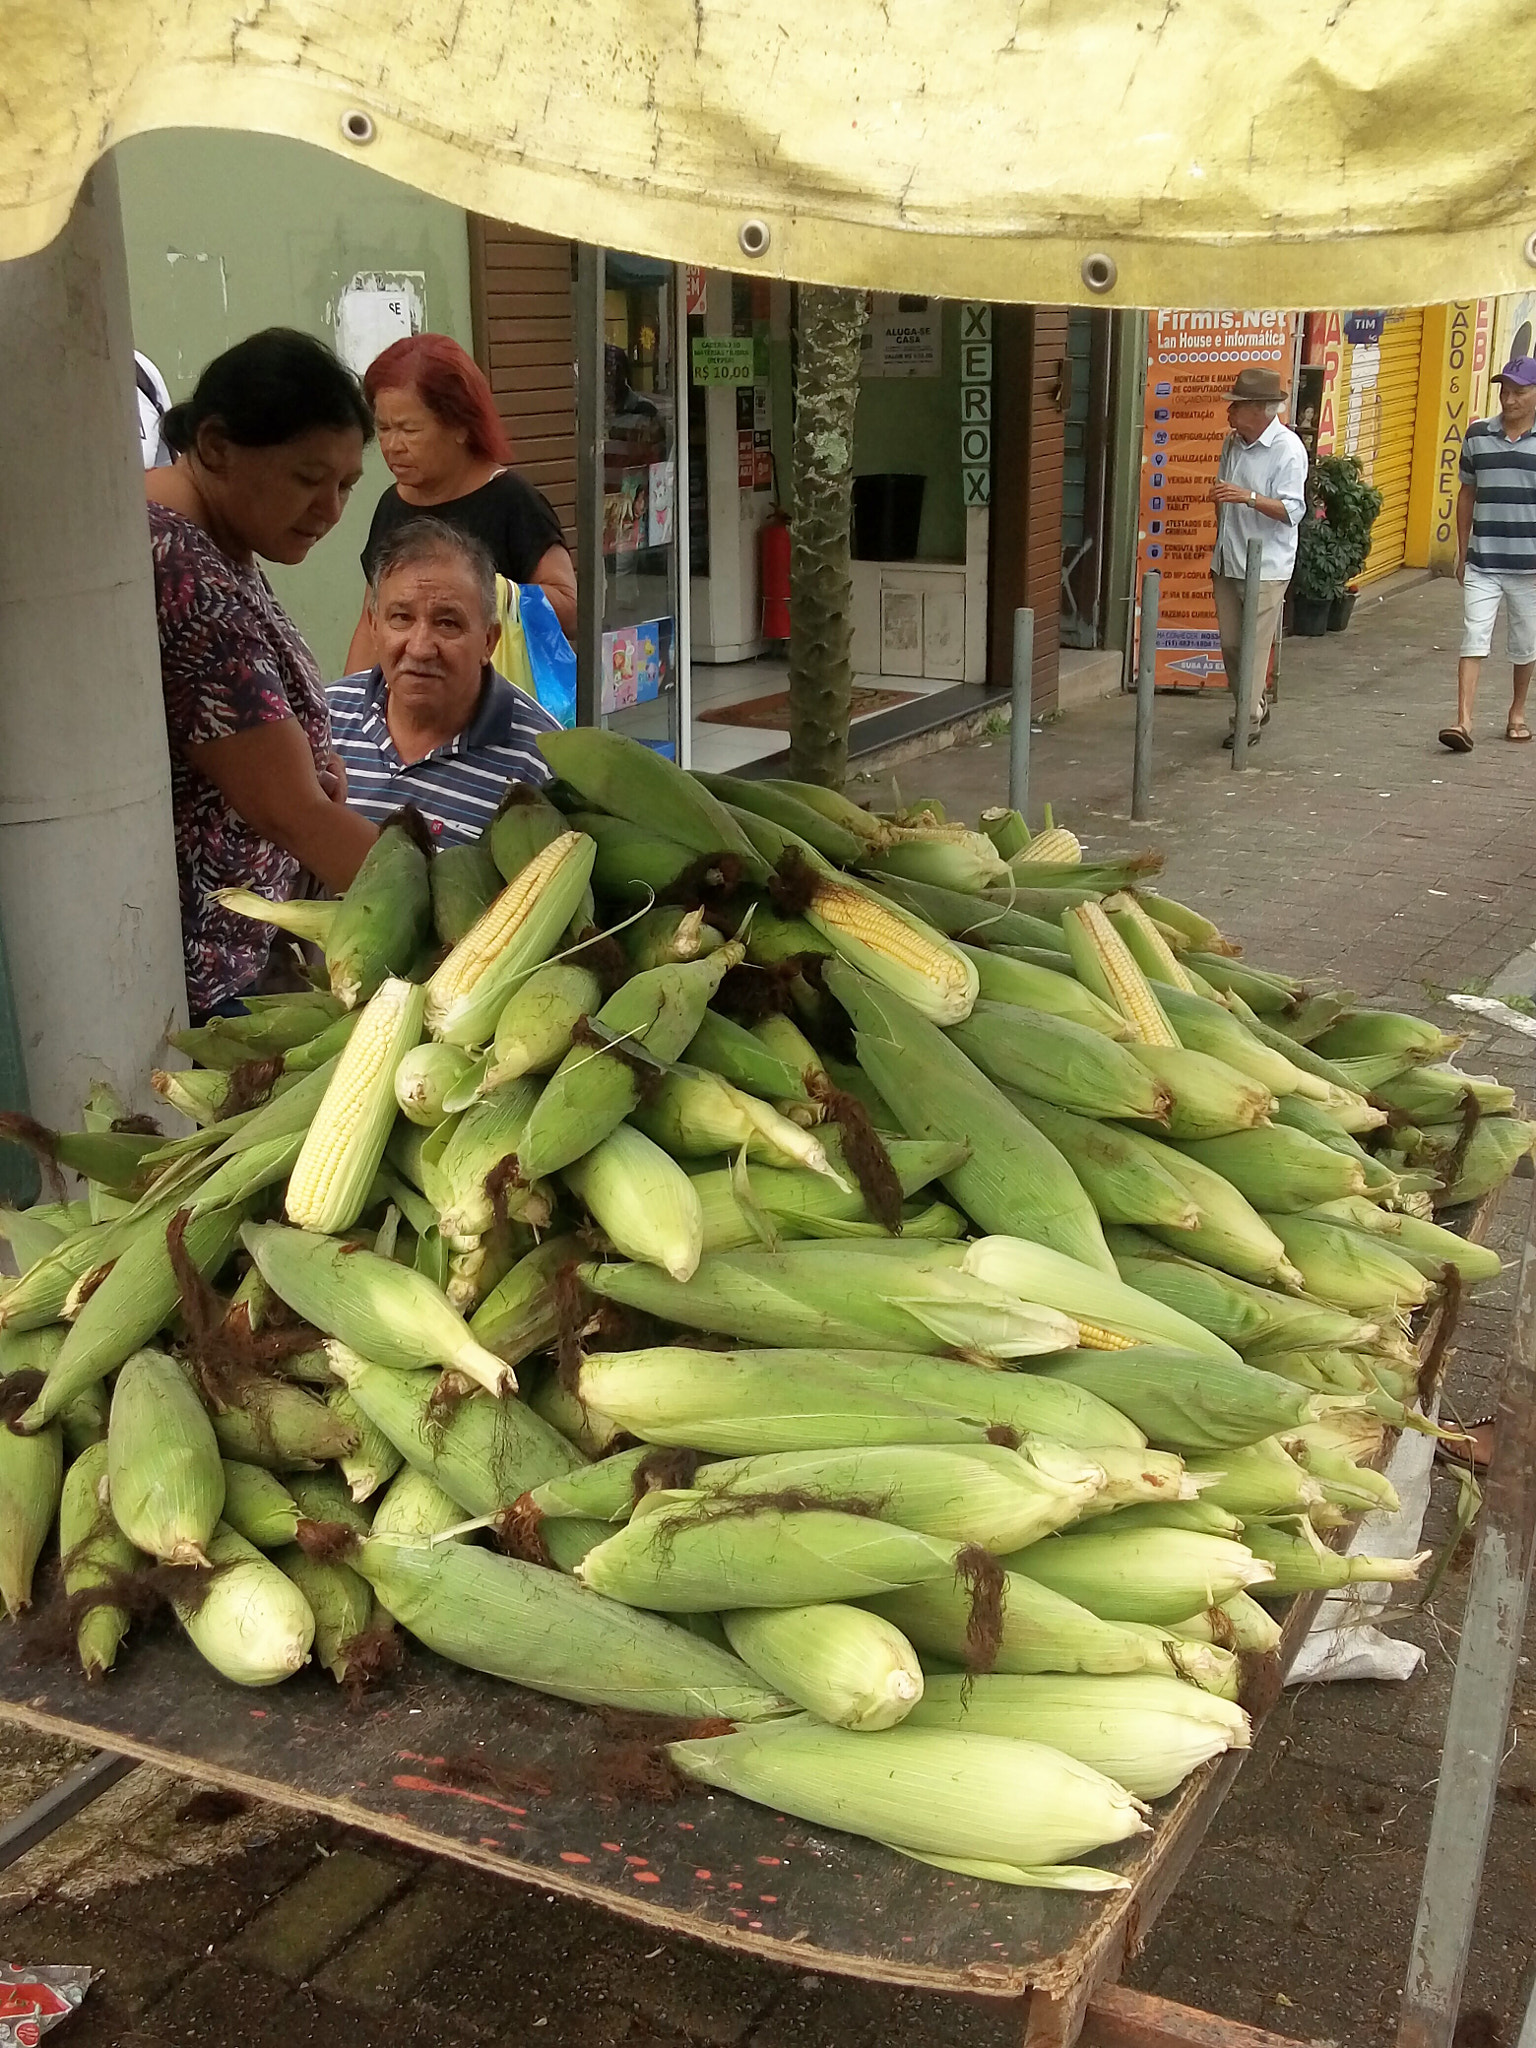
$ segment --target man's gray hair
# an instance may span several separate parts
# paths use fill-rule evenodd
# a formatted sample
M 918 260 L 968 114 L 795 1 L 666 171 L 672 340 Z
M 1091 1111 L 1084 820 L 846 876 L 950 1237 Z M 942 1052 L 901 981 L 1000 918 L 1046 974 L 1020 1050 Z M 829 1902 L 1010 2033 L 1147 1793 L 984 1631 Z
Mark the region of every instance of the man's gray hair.
M 425 561 L 447 557 L 461 562 L 469 569 L 478 589 L 486 624 L 497 617 L 496 567 L 488 548 L 477 538 L 439 518 L 423 515 L 404 522 L 388 534 L 374 554 L 369 577 L 371 597 L 376 601 L 383 579 L 395 570 Z

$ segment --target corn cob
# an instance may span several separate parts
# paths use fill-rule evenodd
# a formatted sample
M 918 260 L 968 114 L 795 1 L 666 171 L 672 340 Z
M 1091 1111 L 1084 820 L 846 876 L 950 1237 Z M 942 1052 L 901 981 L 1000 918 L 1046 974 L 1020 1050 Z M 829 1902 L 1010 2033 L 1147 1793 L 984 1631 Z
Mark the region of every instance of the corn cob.
M 400 1372 L 369 1363 L 339 1344 L 328 1347 L 334 1364 L 360 1409 L 415 1469 L 423 1473 L 472 1515 L 488 1515 L 508 1506 L 530 1488 L 581 1464 L 579 1454 L 522 1403 L 476 1393 L 442 1402 L 436 1377 L 428 1372 Z
M 887 846 L 864 853 L 859 863 L 878 875 L 889 875 L 967 893 L 974 893 L 1011 882 L 1011 871 L 987 836 L 960 828 L 908 832 L 897 828 Z
M 1010 1004 L 1079 1024 L 1113 1040 L 1124 1041 L 1134 1034 L 1120 1014 L 1068 973 L 1028 963 L 1005 952 L 966 945 L 960 948 L 977 968 L 979 997 L 987 1002 Z
M 1008 1293 L 1069 1315 L 1084 1329 L 1121 1340 L 1119 1346 L 1098 1342 L 1092 1348 L 1116 1348 L 1147 1343 L 1172 1345 L 1226 1362 L 1234 1362 L 1237 1356 L 1222 1340 L 1188 1318 L 1113 1278 L 1027 1240 L 994 1235 L 953 1247 L 934 1247 L 933 1257 Z
M 579 1019 L 600 1010 L 603 987 L 596 973 L 574 960 L 552 960 L 537 969 L 510 996 L 497 1021 L 490 1063 L 482 1084 L 482 1092 L 527 1074 L 552 1071 L 571 1049 L 573 1032 Z
M 557 1697 L 613 1709 L 750 1721 L 783 1712 L 787 1703 L 731 1654 L 654 1614 L 644 1614 L 584 1590 L 572 1578 L 462 1545 L 414 1545 L 370 1539 L 354 1561 L 386 1608 L 428 1647 L 452 1661 Z
M 1177 1047 L 1179 1042 L 1146 977 L 1099 906 L 1087 903 L 1062 912 L 1061 928 L 1077 978 L 1128 1021 L 1138 1041 L 1149 1046 Z
M 573 1237 L 551 1238 L 521 1258 L 483 1300 L 468 1321 L 475 1339 L 513 1366 L 552 1343 L 560 1328 L 556 1284 L 561 1269 L 577 1257 L 581 1248 Z
M 1402 1503 L 1386 1474 L 1359 1464 L 1344 1451 L 1329 1445 L 1303 1443 L 1296 1445 L 1300 1462 L 1327 1501 L 1346 1515 L 1357 1515 L 1373 1512 L 1398 1513 Z
M 636 741 L 614 732 L 592 728 L 539 735 L 539 746 L 557 776 L 576 791 L 591 806 L 654 831 L 656 819 L 666 820 L 667 836 L 701 854 L 732 852 L 741 862 L 749 879 L 765 882 L 767 866 L 728 809 L 699 782 Z
M 1150 1141 L 1111 1123 L 1102 1123 L 1011 1089 L 1008 1098 L 1069 1163 L 1105 1224 L 1136 1224 L 1146 1228 L 1161 1226 L 1178 1234 L 1195 1228 L 1200 1213 L 1184 1187 L 1159 1161 Z
M 65 1471 L 59 1505 L 59 1541 L 65 1594 L 71 1598 L 109 1586 L 133 1572 L 142 1559 L 118 1528 L 111 1515 L 106 1446 L 102 1441 L 81 1452 Z M 82 1669 L 88 1680 L 97 1680 L 110 1670 L 130 1622 L 127 1609 L 103 1602 L 86 1606 L 76 1625 L 76 1643 Z
M 881 1730 L 896 1725 L 922 1696 L 924 1680 L 916 1652 L 896 1628 L 864 1610 L 834 1602 L 819 1605 L 773 1610 L 737 1609 L 721 1617 L 730 1647 L 768 1685 L 831 1725 L 863 1731 Z
M 502 1171 L 505 1162 L 515 1159 L 540 1092 L 539 1083 L 529 1077 L 501 1084 L 458 1118 L 439 1149 L 428 1143 L 421 1155 L 426 1194 L 437 1209 L 441 1231 L 451 1242 L 466 1243 L 492 1230 L 498 1219 L 498 1202 L 504 1216 L 543 1223 L 549 1219 L 548 1194 Z
M 284 1203 L 288 1219 L 301 1227 L 334 1233 L 347 1229 L 361 1214 L 396 1116 L 395 1070 L 403 1056 L 420 1041 L 426 992 L 402 980 L 386 978 L 371 997 L 335 1069 L 293 1169 Z
M 937 1024 L 953 1024 L 968 1015 L 977 995 L 976 969 L 961 951 L 919 917 L 853 883 L 829 876 L 818 881 L 805 913 L 808 921 L 831 942 L 841 961 L 907 1001 L 919 1014 Z
M 1326 1410 L 1328 1400 L 1248 1364 L 1229 1364 L 1183 1352 L 1147 1347 L 1129 1351 L 1099 1352 L 1081 1351 L 1038 1368 L 1043 1375 L 1093 1393 L 1117 1408 L 1158 1447 L 1186 1454 L 1237 1448 L 1315 1420 Z
M 638 1079 L 623 1055 L 627 1050 L 665 1066 L 679 1058 L 698 1029 L 710 1000 L 727 971 L 742 959 L 742 948 L 733 941 L 697 963 L 675 963 L 633 976 L 604 1005 L 594 1021 L 601 1038 L 618 1048 L 613 1052 L 578 1044 L 567 1054 L 543 1091 L 519 1146 L 518 1161 L 525 1179 L 541 1178 L 573 1162 L 608 1135 L 634 1109 L 640 1094 Z
M 272 1290 L 314 1326 L 384 1366 L 406 1368 L 430 1365 L 450 1367 L 493 1392 L 516 1387 L 510 1368 L 477 1342 L 438 1289 L 421 1275 L 375 1254 L 311 1233 L 274 1225 L 247 1224 L 241 1234 L 245 1245 Z
M 1221 1005 L 1197 993 L 1174 989 L 1165 991 L 1164 1007 L 1184 1046 L 1218 1059 L 1279 1096 L 1299 1093 L 1317 1100 L 1328 1100 L 1333 1085 L 1308 1072 L 1268 1044 Z
M 159 1351 L 138 1349 L 123 1365 L 113 1391 L 107 1445 L 111 1510 L 123 1534 L 140 1550 L 174 1564 L 208 1564 L 205 1548 L 223 1509 L 225 1479 L 212 1423 L 183 1367 Z
M 0 1603 L 12 1619 L 31 1602 L 33 1572 L 58 1510 L 63 1473 L 62 1431 L 55 1425 L 23 1437 L 0 1422 Z
M 174 1601 L 183 1629 L 205 1660 L 233 1683 L 256 1687 L 279 1683 L 306 1663 L 314 1635 L 314 1616 L 300 1590 L 266 1557 L 226 1525 L 219 1524 L 207 1546 L 208 1560 L 219 1569 L 194 1594 Z
M 1167 1135 L 1177 1141 L 1198 1141 L 1254 1127 L 1267 1119 L 1276 1101 L 1267 1088 L 1218 1059 L 1183 1047 L 1133 1043 L 1126 1048 L 1162 1083 L 1170 1099 L 1166 1117 L 1153 1127 L 1154 1135 Z
M 852 1828 L 939 1867 L 1019 1885 L 1095 1891 L 1124 1889 L 1126 1881 L 1094 1866 L 1073 1864 L 1067 1859 L 1144 1831 L 1139 1801 L 1098 1774 L 1043 1746 L 939 1730 L 894 1728 L 870 1737 L 805 1721 L 668 1746 L 668 1756 L 684 1774 L 820 1824 Z
M 1386 1304 L 1402 1308 L 1419 1307 L 1431 1291 L 1421 1272 L 1387 1248 L 1385 1240 L 1370 1238 L 1343 1227 L 1292 1214 L 1274 1214 L 1267 1219 L 1286 1244 L 1287 1254 L 1302 1273 L 1308 1293 L 1349 1313 L 1368 1314 Z
M 711 1463 L 699 1472 L 692 1485 L 707 1499 L 792 1493 L 831 1505 L 860 1499 L 885 1520 L 943 1540 L 979 1544 L 996 1552 L 1018 1548 L 1071 1522 L 1104 1486 L 1105 1471 L 1084 1453 L 1033 1441 L 1019 1451 L 991 1443 L 947 1447 L 923 1444 L 763 1454 Z
M 879 898 L 954 941 L 969 941 L 976 946 L 1040 949 L 1062 972 L 1072 972 L 1070 956 L 1059 922 L 1060 902 L 1046 901 L 1018 888 L 981 895 L 947 889 L 887 874 L 878 881 Z M 1036 914 L 1024 906 L 1031 900 L 1037 901 L 1043 914 Z
M 693 1066 L 707 1069 L 739 1088 L 764 1100 L 782 1104 L 809 1104 L 806 1073 L 822 1071 L 819 1059 L 787 1017 L 768 1020 L 777 1028 L 793 1032 L 799 1046 L 787 1056 L 756 1030 L 750 1030 L 710 1009 L 686 1050 L 686 1057 Z M 800 1046 L 809 1060 L 800 1055 Z
M 950 1038 L 984 1074 L 1001 1087 L 1019 1090 L 1082 1115 L 1165 1120 L 1170 1106 L 1170 1092 L 1127 1048 L 1093 1029 L 1040 1011 L 980 999 L 967 1020 L 950 1028 Z
M 426 1019 L 432 1035 L 464 1047 L 488 1040 L 503 1008 L 518 983 L 553 950 L 587 889 L 594 849 L 586 836 L 565 831 L 522 868 L 451 951 L 427 984 Z
M 1175 993 L 1194 993 L 1194 983 L 1161 930 L 1130 893 L 1118 892 L 1106 898 L 1102 906 L 1105 915 L 1146 977 L 1161 990 L 1170 989 Z M 1159 1000 L 1170 1019 L 1173 1013 L 1160 993 Z
M 1323 1500 L 1323 1489 L 1288 1452 L 1279 1438 L 1270 1438 L 1237 1450 L 1229 1450 L 1217 1456 L 1195 1457 L 1189 1461 L 1191 1473 L 1207 1475 L 1214 1482 L 1203 1491 L 1200 1499 L 1226 1508 L 1246 1522 L 1253 1518 L 1309 1511 Z
M 388 819 L 330 920 L 325 942 L 327 967 L 332 991 L 350 1010 L 368 999 L 388 977 L 405 975 L 430 936 L 432 915 L 428 868 L 432 847 L 423 818 L 409 805 Z
M 1015 1571 L 1005 1574 L 1001 1635 L 992 1669 L 1012 1676 L 1052 1673 L 1104 1676 L 1146 1671 L 1189 1681 L 1205 1689 L 1216 1689 L 1234 1668 L 1234 1659 L 1210 1645 L 1186 1644 L 1171 1633 L 1147 1625 L 1106 1621 L 1069 1598 Z M 871 1599 L 869 1609 L 897 1626 L 925 1656 L 936 1655 L 964 1662 L 971 1655 L 967 1639 L 970 1601 L 952 1575 Z
M 1232 957 L 1194 948 L 1184 955 L 1184 965 L 1224 995 L 1237 995 L 1253 1012 L 1265 1017 L 1285 1013 L 1308 993 L 1302 984 L 1285 975 L 1238 964 Z
M 314 1619 L 313 1653 L 315 1662 L 345 1685 L 356 1675 L 366 1680 L 369 1668 L 366 1654 L 360 1658 L 357 1645 L 379 1626 L 379 1615 L 369 1583 L 345 1561 L 312 1557 L 296 1543 L 276 1552 L 270 1561 L 290 1580 L 308 1604 Z
M 224 1457 L 280 1471 L 300 1469 L 349 1454 L 357 1448 L 357 1431 L 306 1388 L 286 1381 L 253 1377 L 238 1388 L 236 1398 L 214 1409 L 213 1430 Z
M 1023 848 L 1011 857 L 1022 864 L 1053 863 L 1078 866 L 1082 859 L 1082 846 L 1075 834 L 1063 827 L 1052 826 L 1031 837 Z
M 1387 1211 L 1361 1197 L 1327 1203 L 1307 1212 L 1316 1220 L 1333 1222 L 1387 1238 L 1388 1247 L 1430 1279 L 1440 1281 L 1448 1266 L 1456 1269 L 1465 1284 L 1474 1285 L 1497 1278 L 1503 1267 L 1498 1253 L 1437 1225 L 1399 1211 Z
M 988 1372 L 955 1360 L 879 1351 L 785 1350 L 694 1351 L 678 1347 L 589 1354 L 581 1361 L 580 1402 L 646 1441 L 732 1455 L 856 1445 L 977 1442 L 999 1427 L 1023 1436 L 1035 1433 L 1103 1459 L 1108 1446 L 1140 1454 L 1146 1440 L 1132 1422 L 1102 1399 L 1041 1374 Z M 1292 1418 L 1311 1410 L 1299 1401 L 1287 1411 Z
M 378 1493 L 396 1474 L 404 1461 L 403 1455 L 363 1411 L 345 1386 L 332 1387 L 327 1397 L 327 1408 L 357 1437 L 356 1447 L 340 1456 L 337 1462 L 354 1502 L 365 1502 Z
M 581 1278 L 592 1290 L 690 1327 L 779 1345 L 826 1345 L 936 1353 L 954 1351 L 989 1360 L 1026 1357 L 1070 1347 L 1077 1339 L 1077 1325 L 1065 1314 L 1023 1302 L 1013 1294 L 961 1272 L 895 1255 L 900 1240 L 869 1245 L 851 1271 L 844 1268 L 845 1243 L 795 1242 L 774 1253 L 756 1251 L 710 1254 L 685 1285 L 650 1266 L 581 1266 Z
M 1334 1590 L 1352 1583 L 1410 1583 L 1433 1553 L 1425 1550 L 1412 1557 L 1368 1557 L 1328 1549 L 1320 1542 L 1306 1516 L 1299 1516 L 1273 1522 L 1254 1522 L 1246 1532 L 1253 1553 L 1271 1565 L 1275 1576 L 1264 1592 L 1277 1597 L 1320 1590 Z
M 325 947 L 339 904 L 335 902 L 303 899 L 273 900 L 242 888 L 226 888 L 212 892 L 214 901 L 222 908 L 253 921 L 285 931 L 306 942 Z
M 693 771 L 696 780 L 735 812 L 746 811 L 795 834 L 828 860 L 842 867 L 856 866 L 886 843 L 889 828 L 866 813 L 858 813 L 863 825 L 857 829 L 814 808 L 785 784 Z
M 621 927 L 617 939 L 633 970 L 642 971 L 674 962 L 694 960 L 712 953 L 723 942 L 722 935 L 708 923 L 704 907 L 688 908 L 675 905 L 658 905 Z
M 431 863 L 429 872 L 432 927 L 437 941 L 446 948 L 457 944 L 500 892 L 504 881 L 486 835 L 472 842 L 439 849 Z
M 1461 1115 L 1469 1098 L 1483 1117 L 1509 1114 L 1514 1107 L 1514 1091 L 1490 1076 L 1464 1074 L 1452 1067 L 1418 1066 L 1370 1086 L 1376 1102 L 1398 1116 L 1421 1123 L 1443 1121 Z
M 677 1159 L 710 1157 L 746 1148 L 748 1156 L 782 1168 L 800 1167 L 841 1184 L 844 1178 L 831 1163 L 821 1141 L 805 1127 L 785 1117 L 766 1102 L 705 1069 L 679 1063 L 673 1066 L 632 1113 L 629 1121 Z
M 381 1496 L 370 1522 L 364 1516 L 360 1533 L 373 1535 L 379 1542 L 393 1538 L 431 1539 L 446 1536 L 448 1531 L 462 1527 L 466 1511 L 426 1473 L 407 1463 Z
M 1333 1306 L 1250 1283 L 1201 1261 L 1187 1260 L 1154 1241 L 1137 1240 L 1137 1233 L 1114 1232 L 1116 1256 L 1127 1284 L 1202 1324 L 1245 1355 L 1266 1344 L 1292 1349 L 1345 1344 L 1357 1339 L 1365 1325 Z
M 702 1207 L 705 1251 L 739 1250 L 772 1237 L 834 1237 L 866 1229 L 885 1235 L 857 1188 L 843 1189 L 825 1175 L 760 1165 L 745 1167 L 739 1164 L 691 1175 Z M 939 1141 L 891 1140 L 886 1148 L 904 1194 L 910 1194 L 963 1159 L 968 1148 Z M 964 1226 L 958 1212 L 941 1209 L 933 1224 L 954 1216 L 957 1231 Z M 924 1224 L 904 1215 L 903 1233 L 922 1232 Z M 843 1157 L 835 1142 L 829 1156 L 841 1166 Z
M 1224 938 L 1217 926 L 1202 914 L 1139 886 L 1137 896 L 1143 907 L 1159 926 L 1176 930 L 1185 940 L 1189 948 L 1197 948 L 1209 957 L 1221 958 L 1237 954 L 1241 949 Z
M 1189 1614 L 1271 1579 L 1272 1571 L 1241 1543 L 1180 1528 L 1116 1529 L 1113 1516 L 1092 1531 L 1052 1536 L 1004 1559 L 1009 1573 L 1022 1574 L 1108 1619 L 1170 1627 Z
M 622 1122 L 607 1138 L 564 1169 L 564 1178 L 617 1250 L 627 1257 L 647 1261 L 664 1269 L 677 1283 L 688 1282 L 698 1266 L 703 1250 L 703 1217 L 698 1195 L 683 1169 L 639 1128 Z
M 1463 1041 L 1459 1034 L 1446 1034 L 1427 1021 L 1407 1014 L 1370 1009 L 1356 1009 L 1345 1012 L 1313 1041 L 1318 1053 L 1330 1061 L 1391 1053 L 1410 1056 L 1416 1061 L 1440 1061 L 1448 1059 Z
M 428 1131 L 436 1128 L 445 1118 L 445 1096 L 463 1081 L 477 1063 L 461 1048 L 430 1040 L 406 1051 L 395 1067 L 393 1088 L 396 1106 L 414 1124 Z
M 935 1676 L 926 1682 L 922 1699 L 909 1711 L 910 1725 L 1010 1737 L 1046 1744 L 1099 1771 L 1140 1798 L 1164 1797 L 1200 1766 L 1232 1748 L 1248 1749 L 1251 1737 L 1248 1715 L 1238 1706 L 1154 1672 L 1105 1677 L 1046 1675 L 1028 1677 L 993 1673 L 973 1677 Z
M 38 1395 L 18 1426 L 31 1430 L 61 1415 L 83 1393 L 100 1382 L 158 1330 L 177 1303 L 179 1290 L 166 1241 L 166 1219 L 154 1210 L 80 1309 Z M 186 1224 L 182 1246 L 190 1262 L 207 1278 L 214 1278 L 235 1244 L 240 1224 L 240 1210 L 232 1207 L 197 1216 Z
M 271 1552 L 293 1542 L 302 1516 L 294 1495 L 276 1474 L 258 1465 L 225 1459 L 223 1465 L 225 1492 L 222 1518 L 234 1531 L 258 1549 Z
M 911 1137 L 969 1142 L 972 1149 L 968 1161 L 943 1178 L 946 1189 L 982 1230 L 1031 1238 L 1104 1271 L 1112 1267 L 1094 1207 L 1065 1160 L 943 1033 L 901 1000 L 838 964 L 826 968 L 827 987 L 854 1019 L 860 1063 Z

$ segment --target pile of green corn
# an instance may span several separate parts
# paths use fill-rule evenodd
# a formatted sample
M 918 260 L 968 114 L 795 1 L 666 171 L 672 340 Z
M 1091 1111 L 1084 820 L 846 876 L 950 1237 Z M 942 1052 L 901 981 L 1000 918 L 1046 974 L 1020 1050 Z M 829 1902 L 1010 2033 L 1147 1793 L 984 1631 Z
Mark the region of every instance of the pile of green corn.
M 1415 1562 L 1348 1558 L 1321 1534 L 1392 1498 L 1376 1467 L 1387 1430 L 1417 1424 L 1411 1317 L 1441 1291 L 1495 1275 L 1499 1261 L 1432 1218 L 1497 1186 L 1534 1139 L 1505 1088 L 1445 1063 L 1457 1044 L 1426 1023 L 1251 967 L 1208 919 L 1146 888 L 1155 857 L 1086 863 L 1073 836 L 995 812 L 970 831 L 928 806 L 880 817 L 820 788 L 689 775 L 616 734 L 548 734 L 551 791 L 515 789 L 480 844 L 430 857 L 408 819 L 387 826 L 344 900 L 321 906 L 226 900 L 323 948 L 316 988 L 174 1037 L 191 1062 L 155 1084 L 197 1130 L 167 1141 L 98 1088 L 78 1132 L 31 1135 L 89 1194 L 1 1218 L 20 1276 L 0 1287 L 0 1597 L 18 1615 L 55 1527 L 61 1569 L 39 1576 L 38 1610 L 72 1636 L 89 1677 L 109 1672 L 136 1615 L 165 1598 L 199 1653 L 236 1683 L 273 1684 L 314 1660 L 351 1684 L 387 1666 L 404 1631 L 447 1659 L 573 1701 L 731 1724 L 668 1747 L 682 1774 L 950 1868 L 1019 1883 L 1095 1888 L 1122 1882 L 1086 1856 L 1148 1828 L 1147 1803 L 1249 1732 L 1237 1699 L 1243 1657 L 1277 1647 L 1276 1597 L 1413 1573 Z

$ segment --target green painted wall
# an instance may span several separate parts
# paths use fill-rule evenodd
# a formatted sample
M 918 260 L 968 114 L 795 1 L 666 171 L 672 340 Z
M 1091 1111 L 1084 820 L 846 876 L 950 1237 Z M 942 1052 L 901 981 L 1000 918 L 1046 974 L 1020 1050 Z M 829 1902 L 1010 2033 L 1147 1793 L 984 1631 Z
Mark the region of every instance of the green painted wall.
M 181 129 L 131 139 L 116 149 L 127 252 L 135 344 L 157 364 L 176 400 L 189 394 L 205 361 L 251 332 L 270 325 L 293 325 L 333 344 L 337 296 L 357 272 L 424 273 L 426 325 L 472 345 L 467 231 L 464 212 L 317 148 L 276 137 Z M 363 598 L 358 558 L 374 505 L 390 477 L 373 448 L 362 480 L 342 522 L 298 569 L 268 568 L 273 586 L 309 641 L 327 678 L 339 672 Z
M 960 455 L 959 370 L 959 305 L 951 301 L 942 308 L 941 374 L 928 378 L 866 378 L 861 382 L 855 428 L 854 473 L 921 472 L 927 477 L 917 551 L 921 560 L 963 561 L 966 550 Z

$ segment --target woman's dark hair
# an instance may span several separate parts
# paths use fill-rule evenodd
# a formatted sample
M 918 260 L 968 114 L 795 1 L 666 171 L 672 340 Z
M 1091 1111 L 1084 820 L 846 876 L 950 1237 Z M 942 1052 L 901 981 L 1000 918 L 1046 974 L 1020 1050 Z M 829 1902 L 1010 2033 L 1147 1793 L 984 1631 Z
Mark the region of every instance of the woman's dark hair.
M 253 448 L 278 446 L 316 429 L 359 429 L 366 444 L 374 435 L 372 412 L 357 380 L 324 343 L 301 331 L 276 327 L 253 334 L 214 359 L 203 369 L 191 398 L 169 408 L 162 423 L 166 441 L 178 455 L 190 451 L 203 424 L 215 421 L 235 445 Z

